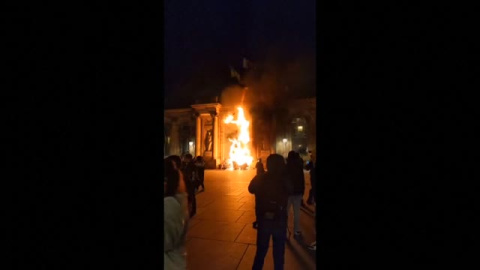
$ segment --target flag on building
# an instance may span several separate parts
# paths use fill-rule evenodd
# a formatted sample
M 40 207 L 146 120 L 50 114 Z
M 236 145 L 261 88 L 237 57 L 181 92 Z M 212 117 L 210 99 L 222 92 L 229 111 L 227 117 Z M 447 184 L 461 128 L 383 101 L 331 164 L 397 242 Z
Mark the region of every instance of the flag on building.
M 233 78 L 237 78 L 237 79 L 240 83 L 240 75 L 231 65 L 230 67 L 231 77 Z
M 250 68 L 251 64 L 251 62 L 244 57 L 243 60 L 243 68 L 246 69 Z

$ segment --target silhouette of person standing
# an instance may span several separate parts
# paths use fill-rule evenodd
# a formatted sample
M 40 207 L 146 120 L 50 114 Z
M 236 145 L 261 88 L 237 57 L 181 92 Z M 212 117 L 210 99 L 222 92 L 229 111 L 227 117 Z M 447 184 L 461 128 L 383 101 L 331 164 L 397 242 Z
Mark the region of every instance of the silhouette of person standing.
M 258 162 L 256 164 L 257 175 L 265 173 L 264 167 L 262 162 L 261 159 L 258 159 Z
M 285 175 L 285 162 L 283 157 L 277 154 L 271 154 L 267 159 L 267 173 L 255 176 L 249 185 L 248 190 L 250 193 L 255 194 L 255 205 L 258 225 L 257 232 L 257 249 L 252 269 L 255 270 L 263 269 L 265 257 L 268 251 L 270 238 L 273 240 L 273 249 L 274 269 L 284 269 L 285 257 L 285 245 L 286 241 L 288 213 L 287 212 L 288 196 L 293 188 L 290 184 L 289 180 Z

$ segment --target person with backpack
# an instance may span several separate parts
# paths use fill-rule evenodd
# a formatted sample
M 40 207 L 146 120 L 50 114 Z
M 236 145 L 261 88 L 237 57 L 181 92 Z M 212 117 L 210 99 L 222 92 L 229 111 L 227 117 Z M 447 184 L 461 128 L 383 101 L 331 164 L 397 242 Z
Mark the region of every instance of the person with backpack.
M 182 174 L 173 160 L 168 158 L 164 160 L 164 269 L 175 269 L 182 270 L 186 269 L 186 260 L 185 251 L 186 237 L 188 225 L 188 221 L 187 198 L 186 189 Z
M 273 247 L 274 269 L 284 269 L 285 253 L 285 247 L 287 231 L 287 225 L 288 215 L 287 210 L 288 196 L 291 192 L 293 188 L 287 177 L 285 177 L 285 162 L 283 156 L 276 154 L 271 154 L 267 159 L 267 173 L 255 176 L 249 185 L 248 189 L 250 193 L 254 194 L 256 203 L 255 207 L 256 211 L 258 225 L 257 232 L 257 248 L 252 270 L 262 269 L 264 264 L 264 260 L 268 250 L 270 238 L 273 240 Z

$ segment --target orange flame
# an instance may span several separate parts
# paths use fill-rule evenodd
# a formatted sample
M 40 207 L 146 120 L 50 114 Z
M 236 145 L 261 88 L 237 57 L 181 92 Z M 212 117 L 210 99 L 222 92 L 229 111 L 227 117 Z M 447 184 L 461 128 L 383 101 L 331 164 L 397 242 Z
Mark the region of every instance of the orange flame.
M 250 150 L 248 145 L 250 141 L 249 128 L 250 123 L 246 120 L 243 109 L 242 107 L 238 107 L 238 116 L 236 121 L 233 116 L 234 115 L 230 115 L 225 119 L 225 123 L 228 124 L 232 123 L 238 125 L 239 131 L 238 138 L 230 139 L 228 140 L 233 143 L 230 148 L 228 164 L 232 167 L 234 162 L 240 166 L 245 165 L 249 166 L 253 163 L 253 158 L 250 153 Z

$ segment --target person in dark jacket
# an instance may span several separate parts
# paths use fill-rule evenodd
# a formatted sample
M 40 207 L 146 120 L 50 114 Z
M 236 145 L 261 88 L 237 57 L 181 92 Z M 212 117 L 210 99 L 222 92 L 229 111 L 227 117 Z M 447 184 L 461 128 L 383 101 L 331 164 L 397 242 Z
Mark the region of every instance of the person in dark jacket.
M 255 176 L 248 187 L 249 192 L 255 195 L 256 206 L 255 206 L 258 224 L 257 235 L 257 248 L 252 270 L 262 269 L 264 264 L 264 259 L 267 253 L 269 246 L 270 237 L 272 237 L 273 243 L 273 247 L 274 269 L 284 269 L 285 248 L 287 229 L 287 222 L 288 216 L 287 212 L 288 194 L 292 191 L 292 187 L 287 177 L 285 177 L 285 162 L 283 156 L 276 154 L 272 154 L 267 159 L 267 173 Z
M 198 180 L 197 188 L 200 186 L 202 186 L 202 191 L 205 191 L 204 181 L 205 163 L 205 162 L 201 156 L 198 156 L 195 161 L 195 164 L 198 177 L 197 176 Z
M 256 169 L 257 173 L 255 174 L 259 175 L 265 173 L 264 167 L 261 159 L 258 159 L 258 162 L 256 164 Z
M 262 162 L 259 158 L 256 164 L 256 174 L 257 176 L 261 175 L 265 173 L 264 167 Z M 253 223 L 253 228 L 256 229 L 258 228 L 258 222 L 256 221 L 254 222 Z
M 196 207 L 195 186 L 196 178 L 197 174 L 196 167 L 193 161 L 193 158 L 191 154 L 186 154 L 185 156 L 183 165 L 182 170 L 183 176 L 184 174 L 185 182 L 187 183 L 187 187 L 189 206 L 190 217 L 193 217 L 196 213 Z
M 300 162 L 299 158 L 294 151 L 290 151 L 287 158 L 286 173 L 293 186 L 293 191 L 289 195 L 287 211 L 293 206 L 294 221 L 294 235 L 297 236 L 301 234 L 300 225 L 300 209 L 301 203 L 303 199 L 303 195 L 305 190 L 305 182 L 303 170 L 303 166 Z
M 301 169 L 303 174 L 304 165 L 304 161 L 300 155 L 300 153 L 296 152 L 295 151 L 296 157 L 297 158 L 299 165 L 298 165 Z M 301 207 L 306 207 L 306 205 L 302 197 L 301 203 Z

